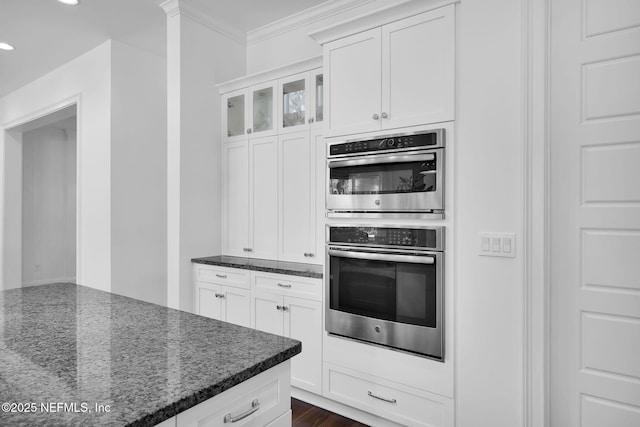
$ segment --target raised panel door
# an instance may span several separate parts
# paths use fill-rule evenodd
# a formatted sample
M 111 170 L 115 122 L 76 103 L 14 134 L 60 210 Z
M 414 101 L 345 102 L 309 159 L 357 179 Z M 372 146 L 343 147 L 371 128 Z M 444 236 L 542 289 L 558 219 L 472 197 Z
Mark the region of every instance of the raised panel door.
M 278 295 L 253 291 L 251 299 L 252 323 L 254 328 L 266 332 L 282 336 L 284 335 L 283 314 L 282 305 L 283 307 L 283 297 Z
M 382 128 L 392 128 L 454 120 L 454 77 L 455 73 L 454 62 L 455 41 L 454 24 L 454 6 L 452 5 L 408 18 L 382 27 L 382 109 L 381 118 Z
M 247 252 L 249 236 L 248 232 L 249 220 L 248 140 L 223 144 L 223 253 L 227 255 L 240 256 L 247 256 Z
M 322 302 L 290 297 L 284 297 L 284 304 L 286 308 L 284 320 L 284 335 L 302 342 L 302 352 L 293 359 L 291 371 L 292 385 L 318 394 L 322 393 Z
M 381 28 L 376 28 L 361 33 L 325 44 L 324 49 L 324 78 L 326 86 L 324 93 L 327 110 L 324 116 L 325 124 L 325 137 L 380 130 L 381 98 Z
M 251 256 L 256 258 L 277 259 L 278 251 L 278 147 L 277 137 L 265 137 L 267 138 L 251 139 L 250 144 L 250 189 L 249 193 L 250 197 L 249 207 L 250 215 L 249 229 L 250 242 L 249 247 Z
M 223 308 L 223 320 L 241 326 L 250 327 L 251 323 L 251 297 L 250 290 L 224 286 L 221 290 L 224 297 L 222 306 Z
M 311 183 L 310 145 L 308 132 L 300 132 L 279 137 L 279 146 L 280 174 L 279 178 L 280 218 L 280 242 L 279 259 L 297 262 L 308 262 L 311 245 L 310 219 L 312 215 L 311 207 L 311 196 L 310 191 Z

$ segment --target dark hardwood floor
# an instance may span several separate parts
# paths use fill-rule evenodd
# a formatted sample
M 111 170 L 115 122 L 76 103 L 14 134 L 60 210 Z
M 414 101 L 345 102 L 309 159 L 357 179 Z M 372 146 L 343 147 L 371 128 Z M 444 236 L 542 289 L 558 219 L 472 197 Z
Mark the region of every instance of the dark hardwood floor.
M 318 426 L 329 427 L 368 427 L 368 426 L 315 406 L 299 400 L 291 398 L 291 402 L 293 415 L 292 416 L 292 427 L 314 427 Z

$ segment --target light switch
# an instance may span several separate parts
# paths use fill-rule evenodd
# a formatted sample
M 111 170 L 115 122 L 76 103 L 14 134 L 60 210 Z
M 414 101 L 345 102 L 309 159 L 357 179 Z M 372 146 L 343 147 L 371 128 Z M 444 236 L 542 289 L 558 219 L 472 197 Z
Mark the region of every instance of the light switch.
M 501 250 L 500 237 L 491 236 L 491 251 L 495 253 L 497 253 L 501 252 Z
M 495 233 L 479 232 L 480 240 L 479 255 L 485 256 L 504 257 L 515 257 L 515 233 Z
M 510 254 L 512 251 L 512 242 L 510 237 L 503 237 L 501 238 L 502 242 L 502 252 L 506 254 Z
M 488 236 L 481 236 L 481 248 L 482 252 L 490 252 L 490 237 Z

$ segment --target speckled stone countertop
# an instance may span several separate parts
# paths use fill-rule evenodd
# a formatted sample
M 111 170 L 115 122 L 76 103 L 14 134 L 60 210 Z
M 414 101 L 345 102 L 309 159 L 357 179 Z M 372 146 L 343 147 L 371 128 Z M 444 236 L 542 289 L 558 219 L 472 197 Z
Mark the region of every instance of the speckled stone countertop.
M 0 412 L 0 426 L 151 426 L 163 421 L 224 391 L 290 358 L 302 350 L 298 341 L 89 288 L 72 284 L 52 284 L 0 291 L 0 403 L 11 402 L 22 405 L 20 413 Z M 26 404 L 30 406 L 30 413 L 24 413 Z M 96 405 L 101 405 L 102 411 L 96 413 Z
M 224 267 L 245 269 L 258 271 L 307 277 L 314 278 L 323 278 L 323 269 L 322 265 L 289 262 L 261 259 L 254 259 L 232 256 L 220 255 L 201 258 L 195 258 L 190 261 L 195 263 L 222 266 Z

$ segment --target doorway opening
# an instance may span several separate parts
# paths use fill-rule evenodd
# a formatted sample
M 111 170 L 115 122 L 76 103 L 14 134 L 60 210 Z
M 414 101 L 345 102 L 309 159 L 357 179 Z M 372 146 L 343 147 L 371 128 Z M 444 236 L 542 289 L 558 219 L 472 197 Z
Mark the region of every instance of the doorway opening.
M 73 104 L 46 115 L 5 130 L 5 173 L 3 257 L 3 289 L 59 282 L 76 282 L 77 270 L 77 105 Z

